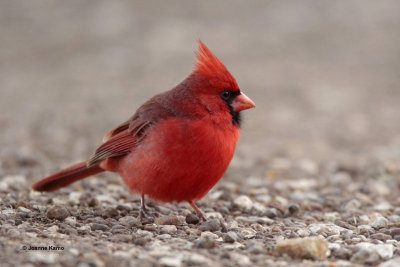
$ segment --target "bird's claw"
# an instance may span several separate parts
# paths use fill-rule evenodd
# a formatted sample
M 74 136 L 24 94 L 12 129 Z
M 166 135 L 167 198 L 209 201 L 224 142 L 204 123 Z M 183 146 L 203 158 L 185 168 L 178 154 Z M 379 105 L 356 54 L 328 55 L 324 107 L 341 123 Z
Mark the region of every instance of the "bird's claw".
M 149 213 L 148 212 L 146 209 L 140 209 L 139 216 L 139 218 L 140 222 L 145 223 L 153 223 L 155 221 L 155 217 Z

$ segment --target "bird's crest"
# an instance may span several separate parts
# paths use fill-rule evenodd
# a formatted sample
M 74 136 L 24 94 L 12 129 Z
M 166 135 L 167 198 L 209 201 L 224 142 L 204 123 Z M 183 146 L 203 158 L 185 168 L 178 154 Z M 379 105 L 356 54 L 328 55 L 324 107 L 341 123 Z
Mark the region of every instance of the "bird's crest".
M 224 64 L 215 56 L 201 40 L 198 40 L 199 47 L 197 53 L 197 61 L 195 65 L 195 72 L 215 82 L 228 83 L 230 88 L 238 88 L 236 81 L 234 78 L 226 68 Z

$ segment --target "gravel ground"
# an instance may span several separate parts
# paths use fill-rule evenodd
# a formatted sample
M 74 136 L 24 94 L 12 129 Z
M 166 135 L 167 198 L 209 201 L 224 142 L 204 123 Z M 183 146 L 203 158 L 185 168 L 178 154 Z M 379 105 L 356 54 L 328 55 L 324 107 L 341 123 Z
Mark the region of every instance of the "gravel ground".
M 168 7 L 157 1 L 133 1 L 57 2 L 5 1 L 0 4 L 0 130 L 0 266 L 280 266 L 400 266 L 400 90 L 399 3 L 395 1 L 376 2 L 356 1 L 319 1 L 263 1 L 219 3 L 184 4 L 179 1 L 169 1 Z M 226 64 L 237 79 L 241 88 L 257 103 L 257 108 L 245 112 L 243 132 L 232 164 L 220 183 L 198 204 L 209 220 L 203 224 L 186 203 L 148 203 L 156 222 L 137 220 L 140 199 L 127 191 L 119 177 L 110 173 L 95 176 L 53 193 L 42 194 L 29 190 L 32 183 L 56 170 L 87 158 L 100 142 L 105 133 L 129 117 L 139 105 L 155 93 L 171 88 L 191 71 L 196 38 L 201 38 Z

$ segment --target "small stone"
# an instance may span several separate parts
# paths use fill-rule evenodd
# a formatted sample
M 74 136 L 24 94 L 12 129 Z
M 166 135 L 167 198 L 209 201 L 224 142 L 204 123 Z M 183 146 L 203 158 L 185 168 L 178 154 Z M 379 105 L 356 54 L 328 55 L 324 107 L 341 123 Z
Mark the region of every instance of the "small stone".
M 87 234 L 90 230 L 91 229 L 89 225 L 84 225 L 78 228 L 77 229 L 79 234 Z
M 202 255 L 195 253 L 189 253 L 184 255 L 184 262 L 187 263 L 188 266 L 193 266 L 191 265 L 198 266 L 211 266 L 211 263 L 209 259 Z
M 51 252 L 45 251 L 44 252 L 38 251 L 33 251 L 33 252 L 29 254 L 29 259 L 31 262 L 44 264 L 53 265 L 55 264 L 59 256 L 59 254 Z
M 112 236 L 111 240 L 118 243 L 120 242 L 124 243 L 128 243 L 132 240 L 132 236 L 131 235 L 123 234 L 117 234 Z
M 301 228 L 297 230 L 297 235 L 298 233 L 299 237 L 306 237 L 310 235 L 310 231 L 308 229 L 304 228 Z
M 201 238 L 195 242 L 195 246 L 199 248 L 203 248 L 207 249 L 211 248 L 216 247 L 216 243 L 215 239 L 208 236 L 204 236 L 206 237 Z
M 252 263 L 248 256 L 242 254 L 236 253 L 231 253 L 231 257 L 234 262 L 236 262 L 235 266 L 251 266 L 252 264 Z
M 373 244 L 365 242 L 363 242 L 356 245 L 356 247 L 360 249 L 358 253 L 356 254 L 361 253 L 356 258 L 357 263 L 358 262 L 362 261 L 361 256 L 371 257 L 373 260 L 375 256 L 367 256 L 374 253 L 378 255 L 378 257 L 379 257 L 385 260 L 389 259 L 393 257 L 393 252 L 394 248 L 392 244 Z M 375 262 L 366 261 L 364 263 L 373 263 Z M 351 258 L 355 257 L 355 255 Z
M 350 260 L 353 262 L 355 262 L 361 264 L 369 264 L 374 265 L 378 263 L 380 259 L 378 253 L 375 251 L 370 250 L 366 249 L 362 249 L 356 253 L 352 256 Z
M 392 259 L 384 262 L 379 265 L 379 267 L 396 267 L 400 266 L 400 258 L 394 258 L 396 259 Z
M 21 236 L 21 234 L 18 230 L 14 229 L 10 229 L 7 231 L 7 235 L 12 238 L 17 238 Z
M 378 244 L 380 245 L 375 245 L 375 249 L 381 258 L 385 260 L 389 259 L 393 257 L 393 252 L 394 248 L 392 244 Z
M 330 184 L 335 185 L 347 185 L 351 183 L 352 179 L 349 173 L 345 172 L 339 172 L 334 174 L 333 173 L 332 177 L 328 180 Z
M 400 235 L 400 228 L 391 228 L 389 232 L 391 236 L 393 236 Z
M 76 225 L 76 217 L 70 216 L 68 217 L 64 220 L 65 223 L 73 227 L 77 226 Z
M 119 214 L 118 210 L 114 208 L 109 207 L 105 209 L 104 209 L 102 213 L 102 217 L 105 218 L 113 218 L 119 215 Z
M 159 263 L 160 266 L 171 267 L 177 267 L 182 266 L 182 258 L 174 256 L 167 256 L 160 258 L 158 263 Z
M 290 204 L 288 207 L 288 211 L 290 215 L 294 215 L 298 214 L 298 213 L 300 210 L 300 206 L 298 204 L 294 203 Z
M 187 224 L 198 224 L 200 222 L 199 218 L 195 215 L 191 213 L 190 213 L 186 216 L 185 220 Z
M 234 200 L 234 205 L 240 209 L 241 211 L 245 211 L 246 212 L 250 211 L 253 205 L 253 202 L 248 196 L 242 195 L 238 197 Z
M 167 216 L 163 216 L 159 218 L 157 218 L 156 223 L 158 225 L 177 225 L 179 222 L 178 217 L 175 215 L 171 215 Z
M 360 208 L 362 204 L 358 199 L 353 199 L 349 201 L 343 206 L 343 210 L 347 211 L 350 210 L 356 210 Z
M 254 244 L 250 244 L 248 249 L 247 251 L 251 254 L 259 254 L 263 253 L 264 249 L 264 246 L 260 244 L 256 243 L 252 243 Z
M 280 254 L 286 254 L 293 258 L 306 259 L 317 259 L 322 260 L 326 259 L 328 252 L 328 242 L 320 238 L 316 237 L 307 237 L 305 238 L 300 238 L 284 240 L 279 242 L 276 247 L 276 252 Z
M 381 233 L 377 233 L 370 236 L 372 237 L 370 238 L 380 240 L 384 242 L 387 240 L 391 239 L 391 237 L 392 236 Z
M 266 215 L 267 217 L 272 219 L 276 217 L 277 217 L 278 213 L 277 209 L 273 208 L 269 208 L 271 209 L 267 209 L 265 213 L 265 217 Z
M 266 208 L 263 204 L 257 202 L 253 203 L 253 204 L 251 208 L 251 214 L 259 216 L 264 216 L 266 212 L 267 209 Z
M 93 231 L 100 230 L 104 232 L 105 231 L 109 230 L 109 227 L 106 225 L 97 223 L 93 223 L 91 226 L 91 230 Z
M 81 199 L 82 193 L 80 192 L 71 192 L 69 195 L 69 201 L 75 204 L 78 204 L 80 201 L 80 197 Z
M 224 234 L 223 237 L 223 241 L 227 243 L 234 243 L 234 242 L 238 241 L 239 237 L 238 236 L 235 232 L 230 231 L 230 232 Z
M 217 219 L 213 219 L 205 222 L 199 226 L 199 230 L 204 231 L 208 231 L 213 232 L 217 231 L 221 229 L 221 224 L 219 220 Z
M 47 214 L 46 214 L 49 219 L 54 219 L 62 221 L 63 220 L 69 216 L 69 212 L 65 207 L 61 206 L 52 206 L 47 212 Z
M 47 227 L 47 231 L 49 231 L 51 233 L 56 233 L 58 231 L 59 227 L 56 225 L 54 225 L 52 226 L 48 228 Z
M 99 201 L 95 198 L 90 198 L 88 202 L 88 206 L 91 207 L 95 207 L 99 205 Z
M 250 228 L 240 228 L 239 230 L 239 234 L 241 234 L 244 238 L 249 239 L 250 239 L 256 236 L 257 233 L 258 232 Z
M 19 206 L 18 209 L 18 211 L 26 213 L 30 213 L 31 211 L 31 210 L 26 208 L 22 206 Z
M 388 223 L 388 220 L 386 218 L 382 217 L 379 217 L 375 219 L 371 224 L 371 226 L 375 229 L 379 229 L 387 227 Z
M 146 238 L 144 237 L 139 237 L 141 238 L 137 238 L 132 242 L 136 245 L 141 246 L 145 246 L 147 243 L 148 242 Z
M 140 223 L 138 219 L 132 216 L 130 216 L 120 217 L 119 222 L 120 224 L 129 228 L 140 225 Z
M 158 238 L 158 239 L 162 240 L 166 241 L 164 240 L 169 240 L 173 237 L 169 234 L 161 234 L 157 236 Z
M 160 228 L 161 229 L 160 232 L 162 234 L 172 234 L 177 232 L 177 227 L 174 225 L 161 225 Z

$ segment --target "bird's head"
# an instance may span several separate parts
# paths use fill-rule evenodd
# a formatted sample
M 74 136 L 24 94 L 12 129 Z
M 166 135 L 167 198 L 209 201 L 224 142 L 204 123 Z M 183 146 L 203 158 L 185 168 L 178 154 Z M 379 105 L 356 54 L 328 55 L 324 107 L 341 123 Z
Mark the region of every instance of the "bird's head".
M 197 82 L 197 90 L 201 92 L 205 101 L 211 112 L 216 111 L 219 109 L 228 109 L 228 110 L 232 116 L 233 123 L 239 125 L 240 121 L 239 112 L 243 110 L 253 108 L 255 107 L 255 103 L 242 92 L 241 91 L 235 79 L 226 68 L 224 64 L 210 51 L 204 43 L 199 40 L 198 43 L 199 45 L 197 53 L 197 60 L 192 75 Z

